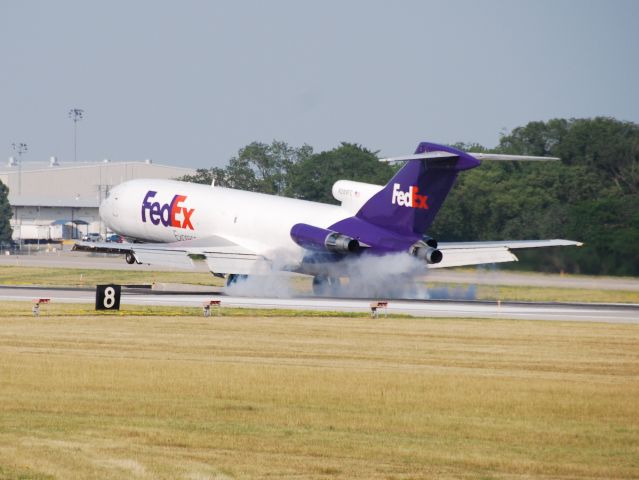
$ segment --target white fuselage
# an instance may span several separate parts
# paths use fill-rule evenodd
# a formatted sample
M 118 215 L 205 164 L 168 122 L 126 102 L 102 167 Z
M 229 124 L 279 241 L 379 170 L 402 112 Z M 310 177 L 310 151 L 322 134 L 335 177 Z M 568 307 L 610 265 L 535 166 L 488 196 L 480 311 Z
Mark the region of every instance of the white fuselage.
M 353 214 L 343 207 L 276 196 L 171 180 L 139 179 L 125 182 L 114 188 L 100 206 L 100 214 L 107 227 L 119 234 L 149 242 L 173 242 L 219 236 L 240 244 L 258 254 L 266 254 L 272 251 L 284 249 L 300 255 L 302 251 L 291 239 L 290 230 L 296 223 L 305 223 L 325 228 Z

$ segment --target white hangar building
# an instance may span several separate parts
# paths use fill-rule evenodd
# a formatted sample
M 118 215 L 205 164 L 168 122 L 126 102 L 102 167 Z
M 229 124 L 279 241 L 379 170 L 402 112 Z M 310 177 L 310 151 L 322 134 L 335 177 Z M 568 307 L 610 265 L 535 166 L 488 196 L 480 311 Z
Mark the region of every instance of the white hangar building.
M 194 169 L 154 164 L 149 160 L 141 161 L 81 163 L 60 164 L 53 156 L 48 163 L 24 163 L 22 167 L 11 157 L 7 165 L 0 167 L 0 180 L 9 187 L 9 200 L 13 213 L 11 221 L 14 241 L 41 241 L 79 238 L 88 233 L 106 234 L 106 226 L 100 221 L 98 209 L 101 202 L 108 194 L 110 188 L 127 180 L 141 178 L 172 179 L 195 173 Z

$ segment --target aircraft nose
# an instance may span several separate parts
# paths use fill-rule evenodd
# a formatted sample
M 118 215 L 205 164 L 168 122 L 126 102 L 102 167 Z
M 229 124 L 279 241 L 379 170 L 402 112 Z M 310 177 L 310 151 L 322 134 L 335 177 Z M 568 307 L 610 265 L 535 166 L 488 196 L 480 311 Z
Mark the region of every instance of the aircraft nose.
M 110 197 L 106 197 L 108 198 L 103 199 L 99 207 L 99 214 L 101 218 L 105 218 L 106 215 L 110 205 L 111 201 Z
M 111 189 L 107 196 L 101 203 L 99 207 L 99 213 L 101 218 L 105 221 L 109 218 L 113 216 L 117 216 L 117 207 L 118 187 Z

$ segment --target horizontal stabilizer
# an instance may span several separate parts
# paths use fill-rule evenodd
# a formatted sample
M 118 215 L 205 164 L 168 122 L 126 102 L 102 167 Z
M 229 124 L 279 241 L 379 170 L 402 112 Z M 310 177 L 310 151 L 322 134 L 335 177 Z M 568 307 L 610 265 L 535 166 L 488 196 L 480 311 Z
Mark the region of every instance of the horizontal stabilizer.
M 414 160 L 428 160 L 445 159 L 458 157 L 458 155 L 453 153 L 442 151 L 432 151 L 405 156 L 382 158 L 378 159 L 379 161 L 392 163 L 397 162 L 406 162 Z
M 511 155 L 503 154 L 483 153 L 465 152 L 478 160 L 511 161 L 557 161 L 561 159 L 557 157 L 530 156 L 526 155 Z M 379 161 L 391 163 L 400 162 L 408 162 L 414 160 L 441 160 L 458 157 L 458 155 L 449 152 L 441 151 L 432 151 L 422 153 L 404 156 L 394 157 L 380 158 Z
M 557 157 L 534 156 L 520 155 L 492 154 L 494 153 L 479 153 L 467 152 L 471 155 L 479 160 L 511 161 L 557 161 L 561 159 Z

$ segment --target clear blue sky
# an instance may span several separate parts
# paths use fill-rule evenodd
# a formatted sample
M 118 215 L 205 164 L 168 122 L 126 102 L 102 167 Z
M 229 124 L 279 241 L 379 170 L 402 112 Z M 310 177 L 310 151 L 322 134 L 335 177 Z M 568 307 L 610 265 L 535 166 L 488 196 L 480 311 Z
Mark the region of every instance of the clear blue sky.
M 30 146 L 24 161 L 42 161 L 55 154 L 64 162 L 73 159 L 73 129 L 66 113 L 73 107 L 85 109 L 85 118 L 78 126 L 78 157 L 83 160 L 124 160 L 152 158 L 155 162 L 195 167 L 222 166 L 243 146 L 253 141 L 283 140 L 294 146 L 309 144 L 318 151 L 333 148 L 342 141 L 357 142 L 386 156 L 410 153 L 421 139 L 442 142 L 467 141 L 492 146 L 498 143 L 499 133 L 535 120 L 606 115 L 639 123 L 639 1 L 492 0 L 478 1 L 81 1 L 44 1 L 0 0 L 0 143 L 1 163 L 12 154 L 11 143 L 25 141 Z

